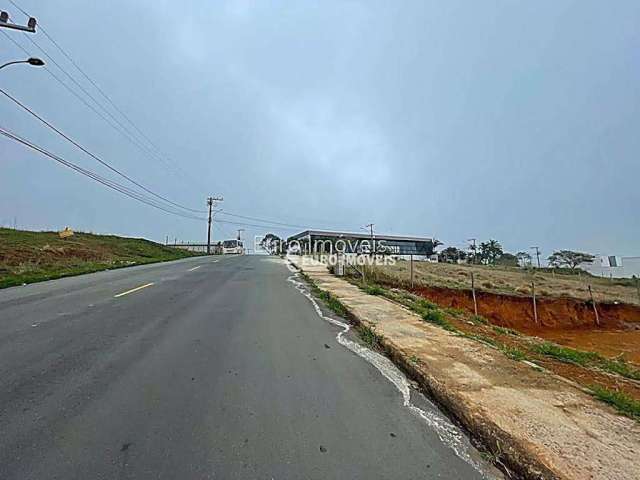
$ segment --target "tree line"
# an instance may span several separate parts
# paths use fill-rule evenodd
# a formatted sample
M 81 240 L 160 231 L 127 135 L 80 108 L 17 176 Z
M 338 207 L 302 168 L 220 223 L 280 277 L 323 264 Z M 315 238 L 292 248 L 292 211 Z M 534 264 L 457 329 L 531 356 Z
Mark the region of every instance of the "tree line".
M 467 250 L 457 248 L 453 246 L 447 247 L 438 253 L 438 261 L 448 263 L 462 263 L 464 262 L 474 264 L 495 265 L 529 267 L 533 265 L 533 260 L 532 255 L 524 251 L 520 251 L 515 254 L 505 252 L 500 242 L 494 239 L 490 239 L 479 244 L 480 245 L 471 244 Z M 593 263 L 595 256 L 591 254 L 569 250 L 556 250 L 547 259 L 549 266 L 555 268 L 568 268 L 572 270 L 576 269 L 582 264 L 588 264 Z

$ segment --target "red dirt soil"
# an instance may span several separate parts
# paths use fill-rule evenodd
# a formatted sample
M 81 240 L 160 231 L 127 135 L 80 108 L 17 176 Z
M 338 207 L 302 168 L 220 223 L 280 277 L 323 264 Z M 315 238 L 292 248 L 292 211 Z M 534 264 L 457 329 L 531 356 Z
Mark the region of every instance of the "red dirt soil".
M 571 347 L 594 351 L 610 357 L 623 354 L 626 359 L 640 364 L 640 307 L 627 304 L 597 303 L 600 325 L 596 326 L 593 305 L 580 299 L 543 297 L 536 300 L 539 325 L 535 324 L 532 299 L 524 296 L 508 295 L 477 291 L 476 296 L 479 314 L 494 324 L 515 329 L 532 336 L 542 337 Z M 416 287 L 411 291 L 432 301 L 442 307 L 459 308 L 473 313 L 474 309 L 471 290 L 450 289 L 442 287 Z

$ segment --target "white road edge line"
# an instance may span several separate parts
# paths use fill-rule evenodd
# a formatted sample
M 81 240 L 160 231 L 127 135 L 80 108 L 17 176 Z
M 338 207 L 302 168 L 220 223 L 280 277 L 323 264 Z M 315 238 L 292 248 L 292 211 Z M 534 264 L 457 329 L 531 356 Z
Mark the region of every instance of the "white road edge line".
M 148 287 L 154 285 L 154 283 L 152 282 L 137 287 L 127 291 L 114 295 L 114 298 L 118 298 L 123 296 L 140 290 Z
M 202 266 L 201 265 L 197 265 L 199 266 L 196 266 L 188 270 L 190 272 L 198 269 Z

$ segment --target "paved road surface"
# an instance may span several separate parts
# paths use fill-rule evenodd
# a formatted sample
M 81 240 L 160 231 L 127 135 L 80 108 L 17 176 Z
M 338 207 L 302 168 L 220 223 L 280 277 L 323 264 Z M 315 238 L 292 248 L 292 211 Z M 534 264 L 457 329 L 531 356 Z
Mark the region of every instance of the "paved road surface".
M 438 434 L 402 405 L 400 392 L 372 366 L 336 342 L 337 328 L 320 319 L 310 302 L 286 280 L 290 273 L 282 261 L 271 257 L 204 257 L 80 276 L 0 291 L 0 479 L 165 479 L 242 478 L 271 479 L 480 478 L 480 474 L 438 438 Z

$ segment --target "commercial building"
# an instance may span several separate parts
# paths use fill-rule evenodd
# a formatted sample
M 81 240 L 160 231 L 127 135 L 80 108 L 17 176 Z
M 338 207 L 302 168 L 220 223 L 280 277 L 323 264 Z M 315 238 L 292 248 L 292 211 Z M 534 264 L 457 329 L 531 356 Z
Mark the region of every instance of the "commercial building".
M 289 250 L 293 252 L 313 254 L 319 253 L 328 254 L 334 253 L 353 254 L 359 253 L 364 254 L 372 253 L 404 256 L 411 255 L 428 258 L 434 254 L 435 247 L 438 243 L 433 238 L 387 235 L 341 232 L 314 230 L 307 230 L 287 238 Z

